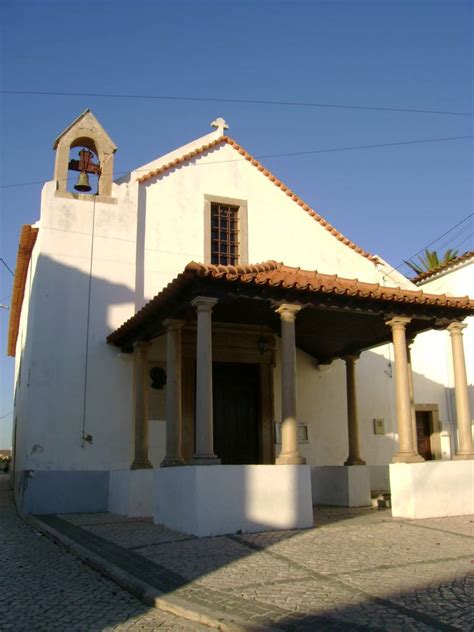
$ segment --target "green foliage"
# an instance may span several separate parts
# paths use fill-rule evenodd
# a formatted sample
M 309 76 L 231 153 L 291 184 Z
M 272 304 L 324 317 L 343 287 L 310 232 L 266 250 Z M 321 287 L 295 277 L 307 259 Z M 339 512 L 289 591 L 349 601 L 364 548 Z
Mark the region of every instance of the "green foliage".
M 418 275 L 434 270 L 457 258 L 458 254 L 458 250 L 448 249 L 441 258 L 440 258 L 435 250 L 431 251 L 427 248 L 423 254 L 418 257 L 418 262 L 405 261 L 405 264 Z

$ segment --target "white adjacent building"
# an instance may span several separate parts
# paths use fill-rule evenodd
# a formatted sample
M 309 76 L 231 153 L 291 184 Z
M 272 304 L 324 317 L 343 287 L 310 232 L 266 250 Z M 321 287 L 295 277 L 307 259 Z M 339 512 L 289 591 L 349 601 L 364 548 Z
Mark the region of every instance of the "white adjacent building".
M 472 485 L 473 459 L 469 397 L 462 343 L 462 322 L 474 312 L 474 302 L 464 295 L 472 290 L 472 257 L 458 263 L 470 277 L 449 288 L 436 284 L 448 275 L 441 271 L 419 288 L 377 256 L 371 255 L 345 237 L 226 134 L 226 122 L 217 118 L 211 132 L 114 181 L 113 177 L 114 143 L 88 109 L 57 138 L 55 177 L 43 187 L 40 218 L 34 226 L 24 226 L 20 238 L 9 333 L 9 353 L 16 356 L 14 431 L 14 492 L 21 511 L 36 513 L 115 511 L 129 515 L 154 515 L 155 521 L 198 535 L 311 525 L 313 503 L 370 505 L 370 490 L 388 490 L 411 501 L 410 507 L 400 506 L 399 515 L 423 515 L 415 480 L 428 466 L 434 479 L 459 475 Z M 431 412 L 429 429 L 433 463 L 422 462 L 415 430 L 417 413 Z M 447 491 L 441 500 L 446 513 L 474 512 L 473 501 Z M 435 363 L 429 336 L 442 337 L 443 351 Z M 79 172 L 79 193 L 66 187 L 71 170 Z M 472 377 L 472 332 L 467 338 L 469 370 Z M 98 192 L 87 193 L 88 178 L 98 178 Z M 414 337 L 412 375 L 406 342 Z M 422 489 L 425 500 L 438 491 Z M 451 374 L 451 348 L 456 372 Z

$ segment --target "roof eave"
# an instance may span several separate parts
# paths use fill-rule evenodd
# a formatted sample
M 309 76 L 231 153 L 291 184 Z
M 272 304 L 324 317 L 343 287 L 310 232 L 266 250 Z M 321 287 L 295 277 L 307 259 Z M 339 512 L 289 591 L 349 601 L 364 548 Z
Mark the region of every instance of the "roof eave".
M 11 300 L 7 348 L 7 355 L 14 357 L 16 353 L 16 345 L 18 336 L 19 326 L 23 302 L 27 275 L 33 249 L 38 235 L 39 229 L 35 228 L 30 225 L 23 225 L 20 236 L 14 278 L 12 298 Z

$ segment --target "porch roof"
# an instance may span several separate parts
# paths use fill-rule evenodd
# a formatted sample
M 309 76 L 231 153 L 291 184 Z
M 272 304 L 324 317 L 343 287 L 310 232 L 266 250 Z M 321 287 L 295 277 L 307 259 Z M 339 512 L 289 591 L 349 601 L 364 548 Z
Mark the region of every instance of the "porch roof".
M 384 320 L 397 316 L 405 316 L 412 319 L 407 328 L 407 336 L 411 337 L 422 331 L 434 328 L 444 328 L 451 322 L 474 314 L 474 301 L 467 297 L 451 297 L 395 287 L 388 287 L 292 267 L 273 261 L 258 264 L 239 266 L 208 265 L 192 262 L 167 286 L 132 317 L 107 337 L 107 341 L 128 351 L 135 341 L 151 339 L 164 333 L 163 321 L 170 317 L 195 321 L 195 311 L 190 304 L 193 298 L 200 295 L 211 296 L 219 299 L 213 311 L 213 321 L 220 322 L 265 325 L 270 326 L 279 334 L 279 318 L 273 309 L 283 303 L 296 303 L 303 307 L 296 320 L 296 345 L 323 363 L 349 353 L 355 353 L 391 341 L 391 332 Z

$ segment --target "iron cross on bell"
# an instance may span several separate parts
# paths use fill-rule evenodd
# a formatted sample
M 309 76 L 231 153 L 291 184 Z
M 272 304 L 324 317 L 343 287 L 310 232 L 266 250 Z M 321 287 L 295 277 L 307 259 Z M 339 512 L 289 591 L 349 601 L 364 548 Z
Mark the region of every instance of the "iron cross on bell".
M 80 172 L 76 183 L 74 189 L 80 192 L 88 192 L 92 190 L 89 182 L 89 173 L 100 176 L 101 172 L 100 165 L 93 162 L 94 155 L 93 152 L 85 148 L 83 148 L 79 153 L 79 160 L 72 159 L 69 163 L 69 169 Z

